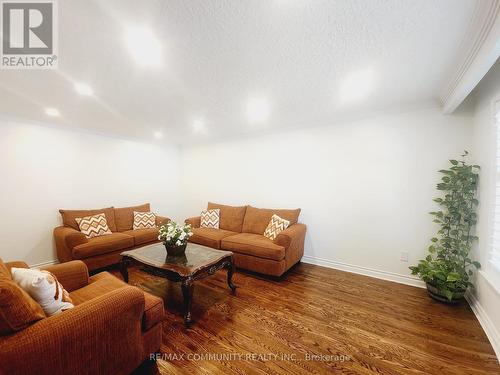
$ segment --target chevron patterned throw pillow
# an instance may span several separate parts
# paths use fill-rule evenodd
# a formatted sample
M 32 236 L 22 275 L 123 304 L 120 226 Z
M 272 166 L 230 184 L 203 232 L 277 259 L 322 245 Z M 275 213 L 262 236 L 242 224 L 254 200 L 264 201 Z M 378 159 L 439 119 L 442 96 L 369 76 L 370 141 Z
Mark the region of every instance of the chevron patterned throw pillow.
M 150 212 L 138 212 L 134 211 L 133 213 L 134 217 L 133 228 L 134 230 L 139 229 L 155 228 L 156 226 L 156 216 L 154 213 Z
M 101 213 L 96 215 L 80 218 L 75 219 L 79 226 L 80 230 L 87 238 L 91 238 L 109 234 L 112 234 L 108 226 L 105 214 Z
M 219 229 L 220 209 L 213 209 L 209 210 L 206 210 L 202 211 L 200 215 L 201 219 L 200 227 L 202 228 L 206 228 Z
M 290 221 L 283 219 L 277 215 L 274 214 L 271 219 L 264 233 L 264 236 L 271 240 L 275 240 L 279 233 L 286 229 L 290 224 Z

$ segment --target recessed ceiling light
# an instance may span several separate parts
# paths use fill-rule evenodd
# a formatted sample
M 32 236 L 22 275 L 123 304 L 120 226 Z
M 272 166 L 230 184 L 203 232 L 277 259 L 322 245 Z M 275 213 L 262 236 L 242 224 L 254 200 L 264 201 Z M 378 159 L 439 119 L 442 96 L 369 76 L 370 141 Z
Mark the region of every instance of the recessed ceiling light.
M 138 64 L 145 66 L 156 66 L 160 65 L 162 58 L 161 43 L 150 29 L 136 26 L 126 28 L 126 35 L 125 40 L 129 51 Z
M 155 139 L 162 139 L 163 137 L 163 136 L 162 132 L 158 131 L 157 131 L 153 133 L 155 134 L 154 135 Z
M 77 93 L 81 95 L 88 96 L 89 96 L 93 95 L 93 91 L 91 87 L 89 85 L 82 82 L 78 82 L 74 84 L 74 88 Z
M 255 97 L 257 98 L 252 98 L 248 101 L 246 110 L 246 114 L 248 119 L 250 123 L 254 124 L 261 123 L 265 122 L 268 118 L 270 112 L 269 103 L 266 98 L 261 98 Z
M 45 108 L 45 112 L 48 116 L 55 117 L 59 117 L 60 115 L 60 111 L 55 108 Z
M 340 98 L 341 102 L 349 102 L 361 99 L 367 95 L 372 91 L 374 86 L 375 76 L 373 70 L 369 69 L 366 69 L 353 72 L 346 76 L 340 87 Z
M 204 120 L 200 119 L 195 119 L 192 124 L 192 128 L 194 133 L 200 134 L 205 132 L 206 128 Z

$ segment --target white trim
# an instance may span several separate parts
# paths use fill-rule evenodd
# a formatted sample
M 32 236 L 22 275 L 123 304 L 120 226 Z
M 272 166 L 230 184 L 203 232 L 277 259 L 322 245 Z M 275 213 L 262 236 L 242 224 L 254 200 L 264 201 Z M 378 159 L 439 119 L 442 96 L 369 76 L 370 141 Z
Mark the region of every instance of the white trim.
M 31 269 L 32 268 L 36 268 L 37 269 L 43 267 L 52 265 L 60 263 L 56 260 L 50 260 L 52 261 L 48 261 L 34 264 L 29 265 Z
M 500 33 L 500 19 L 498 16 L 500 9 L 500 0 L 484 0 L 478 2 L 467 33 L 469 37 L 463 41 L 462 46 L 464 52 L 462 57 L 459 61 L 459 65 L 455 73 L 447 85 L 441 97 L 444 113 L 449 114 L 456 109 L 475 87 L 493 65 L 497 59 L 500 53 L 500 43 L 498 43 L 498 36 Z
M 491 321 L 486 312 L 482 306 L 473 294 L 467 293 L 465 297 L 475 315 L 484 331 L 491 344 L 496 355 L 498 361 L 500 358 L 500 334 L 493 323 Z
M 302 261 L 306 263 L 313 264 L 344 271 L 363 275 L 385 280 L 421 288 L 425 288 L 425 282 L 415 277 L 386 271 L 378 270 L 366 267 L 360 266 L 314 257 L 303 255 Z

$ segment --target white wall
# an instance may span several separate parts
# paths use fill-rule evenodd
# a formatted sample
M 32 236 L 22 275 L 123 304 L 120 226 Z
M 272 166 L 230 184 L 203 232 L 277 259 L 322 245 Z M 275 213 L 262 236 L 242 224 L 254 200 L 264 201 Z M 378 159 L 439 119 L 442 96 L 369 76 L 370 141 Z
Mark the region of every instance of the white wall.
M 497 63 L 483 79 L 473 93 L 471 101 L 475 101 L 473 130 L 474 134 L 474 141 L 473 154 L 475 158 L 475 162 L 481 166 L 479 197 L 480 203 L 478 214 L 477 232 L 479 239 L 475 253 L 476 258 L 480 260 L 482 267 L 476 279 L 476 288 L 473 292 L 473 299 L 472 304 L 499 358 L 500 356 L 500 272 L 495 270 L 489 262 L 493 208 L 495 193 L 496 172 L 495 159 L 496 136 L 493 106 L 494 102 L 500 100 L 500 63 Z
M 269 135 L 243 140 L 232 140 L 210 145 L 190 147 L 181 151 L 183 192 L 184 196 L 183 215 L 196 216 L 209 200 L 229 204 L 249 204 L 260 207 L 302 208 L 301 221 L 308 225 L 305 260 L 345 268 L 349 265 L 383 271 L 375 275 L 407 278 L 409 274 L 408 266 L 424 256 L 430 238 L 435 230 L 429 211 L 435 208 L 431 199 L 436 196 L 435 185 L 439 178 L 437 170 L 447 166 L 447 160 L 461 154 L 471 144 L 471 116 L 465 115 L 443 116 L 439 108 L 427 108 L 406 113 L 382 115 L 354 122 Z M 410 253 L 409 263 L 401 262 L 399 254 L 404 251 Z
M 174 148 L 167 149 L 158 146 L 79 132 L 62 130 L 56 127 L 48 127 L 5 121 L 0 123 L 0 229 L 0 257 L 6 260 L 24 260 L 31 264 L 47 262 L 57 259 L 53 245 L 52 229 L 62 221 L 57 209 L 100 208 L 112 205 L 116 207 L 150 202 L 154 211 L 169 216 L 178 217 L 179 186 L 178 179 L 178 151 Z
M 179 220 L 199 213 L 209 200 L 230 204 L 250 204 L 262 207 L 302 207 L 301 221 L 308 225 L 306 244 L 306 260 L 338 267 L 348 265 L 382 271 L 378 276 L 391 273 L 405 277 L 409 275 L 407 267 L 423 256 L 429 239 L 435 229 L 427 212 L 434 208 L 432 201 L 438 176 L 436 170 L 446 166 L 448 158 L 453 157 L 469 146 L 471 135 L 469 115 L 442 116 L 438 108 L 426 108 L 405 113 L 382 115 L 354 122 L 287 132 L 186 148 L 179 154 L 175 148 L 165 148 L 162 142 L 158 146 L 51 127 L 4 121 L 0 122 L 0 228 L 0 257 L 7 260 L 22 259 L 34 264 L 56 260 L 52 237 L 52 228 L 61 223 L 57 208 L 92 208 L 131 205 L 150 201 L 154 210 Z M 401 251 L 409 252 L 409 263 L 400 262 Z

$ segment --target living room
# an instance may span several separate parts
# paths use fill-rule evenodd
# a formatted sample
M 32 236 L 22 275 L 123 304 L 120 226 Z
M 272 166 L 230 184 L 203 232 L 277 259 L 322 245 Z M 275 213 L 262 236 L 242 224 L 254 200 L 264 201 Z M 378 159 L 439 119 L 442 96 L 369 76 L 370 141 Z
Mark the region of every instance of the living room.
M 499 198 L 500 44 L 500 0 L 282 1 L 89 0 L 28 2 L 1 0 L 0 129 L 0 374 L 95 374 L 269 373 L 500 374 L 500 202 Z

